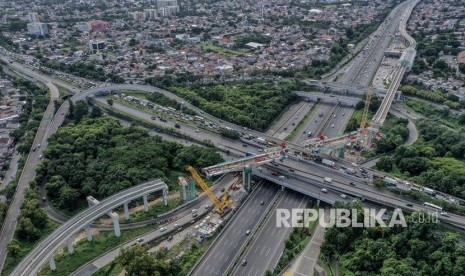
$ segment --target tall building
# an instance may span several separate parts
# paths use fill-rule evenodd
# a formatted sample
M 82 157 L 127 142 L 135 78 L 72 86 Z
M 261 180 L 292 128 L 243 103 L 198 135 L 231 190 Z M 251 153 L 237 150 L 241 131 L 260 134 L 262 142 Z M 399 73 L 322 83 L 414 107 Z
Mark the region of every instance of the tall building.
M 177 1 L 178 0 L 157 0 L 157 6 L 160 16 L 170 16 L 174 14 L 179 11 L 179 7 Z
M 157 18 L 158 16 L 158 11 L 155 9 L 144 9 L 144 19 L 147 20 L 152 20 Z
M 29 34 L 38 36 L 40 35 L 44 35 L 48 34 L 48 28 L 46 23 L 36 22 L 32 22 L 34 23 L 28 23 L 27 25 L 27 29 Z
M 142 12 L 132 12 L 131 15 L 134 21 L 138 21 L 144 19 L 144 13 Z
M 40 22 L 40 18 L 38 14 L 34 12 L 30 12 L 32 13 L 28 13 L 28 18 L 29 22 L 33 23 L 34 22 Z

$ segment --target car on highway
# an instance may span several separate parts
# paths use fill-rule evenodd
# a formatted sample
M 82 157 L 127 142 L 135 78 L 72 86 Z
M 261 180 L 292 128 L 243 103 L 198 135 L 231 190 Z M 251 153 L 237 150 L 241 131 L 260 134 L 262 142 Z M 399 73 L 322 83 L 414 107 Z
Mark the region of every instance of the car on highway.
M 279 175 L 275 172 L 270 173 L 274 176 L 278 176 Z
M 247 265 L 247 261 L 244 259 L 241 263 L 242 266 L 246 266 Z
M 340 197 L 344 199 L 345 199 L 348 197 L 344 194 L 340 194 Z
M 143 242 L 145 240 L 142 238 L 138 238 L 136 241 L 139 243 Z
M 247 230 L 246 233 L 246 235 L 249 235 L 251 232 L 251 230 Z
M 409 203 L 407 203 L 406 206 L 411 207 L 413 207 L 413 204 Z
M 352 182 L 348 183 L 352 186 L 357 186 Z
M 260 205 L 264 205 L 265 202 L 262 200 L 260 203 Z
M 325 188 L 321 188 L 321 192 L 326 193 L 327 193 L 327 189 Z
M 335 124 L 332 124 L 331 127 L 334 128 Z
M 167 230 L 167 228 L 165 227 L 161 227 L 160 230 L 160 232 L 163 232 Z
M 243 147 L 247 147 L 247 144 L 242 144 Z
M 286 177 L 283 175 L 279 175 L 279 179 L 284 180 Z

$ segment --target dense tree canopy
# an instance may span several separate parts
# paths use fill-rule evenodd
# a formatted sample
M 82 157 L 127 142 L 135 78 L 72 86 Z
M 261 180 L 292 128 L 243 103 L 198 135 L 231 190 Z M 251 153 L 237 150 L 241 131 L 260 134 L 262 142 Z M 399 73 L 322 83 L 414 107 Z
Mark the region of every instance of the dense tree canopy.
M 249 84 L 215 85 L 203 87 L 198 86 L 188 87 L 178 87 L 172 88 L 172 92 L 176 93 L 194 105 L 219 118 L 244 126 L 258 130 L 265 130 L 286 106 L 296 99 L 296 95 L 292 91 L 297 88 L 293 82 L 277 85 L 265 82 L 257 82 Z
M 344 228 L 334 227 L 326 230 L 324 243 L 321 250 L 324 255 L 331 258 L 338 257 L 341 268 L 341 275 L 381 275 L 385 276 L 396 275 L 451 275 L 455 276 L 464 275 L 465 271 L 465 248 L 458 245 L 458 235 L 450 233 L 437 233 L 438 224 L 433 222 L 418 223 L 419 213 L 415 213 L 410 216 L 406 216 L 407 227 L 379 227 L 357 228 L 348 227 Z M 363 212 L 357 217 L 358 222 L 363 222 Z
M 222 158 L 216 153 L 214 149 L 195 146 L 186 147 L 174 142 L 163 141 L 160 137 L 149 136 L 147 131 L 139 127 L 122 127 L 117 120 L 110 118 L 101 118 L 95 119 L 85 118 L 78 124 L 71 124 L 62 128 L 52 137 L 44 155 L 44 159 L 38 168 L 38 181 L 45 180 L 48 194 L 52 201 L 61 208 L 73 210 L 81 206 L 86 196 L 91 195 L 97 198 L 103 198 L 130 187 L 152 179 L 159 178 L 166 180 L 171 176 L 184 172 L 188 164 L 200 168 L 221 162 Z M 177 186 L 172 184 L 170 188 L 174 188 Z

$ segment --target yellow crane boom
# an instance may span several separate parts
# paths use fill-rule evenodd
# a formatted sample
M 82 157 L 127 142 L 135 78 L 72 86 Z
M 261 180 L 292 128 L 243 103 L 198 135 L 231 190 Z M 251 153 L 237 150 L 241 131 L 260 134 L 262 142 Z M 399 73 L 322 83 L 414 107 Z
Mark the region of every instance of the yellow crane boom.
M 365 130 L 368 125 L 368 116 L 369 108 L 371 101 L 371 100 L 373 93 L 373 88 L 371 87 L 369 87 L 365 103 L 363 114 L 361 119 L 360 132 L 364 134 L 365 132 Z
M 227 193 L 225 195 L 222 201 L 219 200 L 210 188 L 205 182 L 197 171 L 196 169 L 191 166 L 188 166 L 187 171 L 189 171 L 194 179 L 210 199 L 214 204 L 219 212 L 222 212 L 224 208 L 232 203 L 228 198 Z

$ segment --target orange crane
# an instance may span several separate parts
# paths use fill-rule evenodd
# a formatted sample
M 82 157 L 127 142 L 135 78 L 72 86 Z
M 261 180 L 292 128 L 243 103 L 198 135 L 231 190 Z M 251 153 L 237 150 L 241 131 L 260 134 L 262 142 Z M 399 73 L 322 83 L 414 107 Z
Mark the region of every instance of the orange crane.
M 214 193 L 203 179 L 196 169 L 191 166 L 188 166 L 187 171 L 189 171 L 194 179 L 217 208 L 217 212 L 220 213 L 228 206 L 232 205 L 232 201 L 229 199 L 227 191 L 223 196 L 222 199 L 218 199 Z

